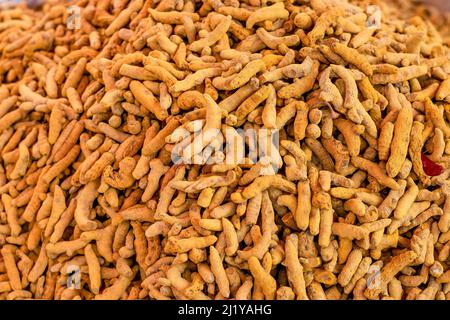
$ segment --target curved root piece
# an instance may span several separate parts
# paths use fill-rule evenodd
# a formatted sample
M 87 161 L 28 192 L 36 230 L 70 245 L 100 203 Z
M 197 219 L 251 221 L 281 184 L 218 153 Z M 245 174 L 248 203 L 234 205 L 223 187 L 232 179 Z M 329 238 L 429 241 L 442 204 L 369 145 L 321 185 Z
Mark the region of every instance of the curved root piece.
M 264 176 L 256 178 L 253 182 L 242 191 L 242 193 L 236 193 L 232 195 L 232 201 L 237 203 L 242 202 L 242 199 L 250 199 L 254 197 L 258 194 L 267 189 L 271 187 L 279 189 L 282 191 L 292 193 L 296 193 L 296 185 L 292 182 L 285 179 L 280 175 L 274 175 L 272 176 Z
M 127 157 L 120 162 L 118 171 L 114 171 L 113 166 L 107 166 L 104 170 L 102 175 L 102 179 L 105 183 L 113 188 L 117 189 L 122 190 L 126 189 L 132 186 L 135 181 L 135 179 L 132 174 L 133 170 L 136 165 L 136 161 L 132 157 Z

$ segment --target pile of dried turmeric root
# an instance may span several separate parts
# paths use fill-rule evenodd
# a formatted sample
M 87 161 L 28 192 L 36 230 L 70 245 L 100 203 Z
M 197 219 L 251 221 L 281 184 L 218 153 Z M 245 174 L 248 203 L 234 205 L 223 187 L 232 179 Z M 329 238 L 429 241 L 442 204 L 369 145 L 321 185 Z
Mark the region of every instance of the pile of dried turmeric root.
M 68 2 L 47 0 L 39 11 L 22 6 L 0 11 L 0 299 L 311 299 L 450 299 L 450 39 L 444 37 L 450 23 L 441 16 L 443 30 L 429 22 L 438 12 L 406 1 L 277 0 L 81 0 Z M 254 161 L 256 142 L 268 137 L 277 131 L 279 146 Z M 248 152 L 241 161 L 226 161 L 234 151 Z M 233 142 L 220 150 L 227 134 Z M 254 134 L 241 136 L 239 130 Z

